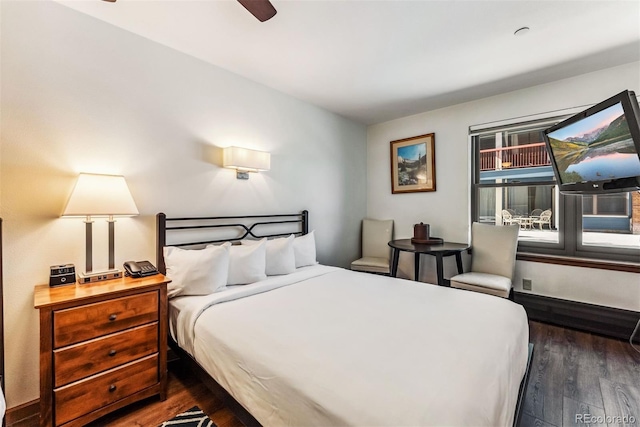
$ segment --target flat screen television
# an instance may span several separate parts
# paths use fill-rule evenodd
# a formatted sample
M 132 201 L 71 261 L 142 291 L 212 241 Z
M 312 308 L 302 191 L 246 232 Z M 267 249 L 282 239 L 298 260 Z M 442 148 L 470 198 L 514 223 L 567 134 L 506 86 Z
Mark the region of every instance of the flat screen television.
M 545 130 L 544 136 L 560 191 L 564 193 L 599 193 L 628 191 L 640 189 L 640 110 L 634 92 L 626 90 Z

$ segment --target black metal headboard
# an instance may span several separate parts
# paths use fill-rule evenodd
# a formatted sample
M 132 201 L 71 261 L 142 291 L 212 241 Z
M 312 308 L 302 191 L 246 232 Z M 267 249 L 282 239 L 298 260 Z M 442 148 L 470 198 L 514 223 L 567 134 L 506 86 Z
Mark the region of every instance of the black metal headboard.
M 163 213 L 157 213 L 157 264 L 159 272 L 166 274 L 166 268 L 163 255 L 163 248 L 168 245 L 181 247 L 188 246 L 199 246 L 227 242 L 237 242 L 250 236 L 256 239 L 287 236 L 291 234 L 298 235 L 308 234 L 308 211 L 304 209 L 301 213 L 290 214 L 234 216 L 212 217 L 191 217 L 169 218 Z M 224 238 L 219 238 L 210 233 L 208 238 L 205 234 L 212 231 L 235 231 L 235 234 Z M 267 229 L 271 228 L 276 231 L 261 233 L 255 230 L 259 227 Z M 166 240 L 169 233 L 179 241 L 175 242 Z M 293 230 L 285 231 L 280 226 L 287 227 L 292 226 Z M 175 236 L 183 232 L 181 237 Z

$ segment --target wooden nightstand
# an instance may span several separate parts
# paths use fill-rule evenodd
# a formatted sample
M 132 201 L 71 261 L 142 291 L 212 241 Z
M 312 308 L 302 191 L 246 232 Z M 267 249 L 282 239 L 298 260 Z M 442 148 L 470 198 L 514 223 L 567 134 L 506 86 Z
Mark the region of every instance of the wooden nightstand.
M 40 310 L 40 426 L 68 426 L 83 425 L 108 413 L 136 401 L 158 394 L 163 401 L 166 397 L 167 373 L 167 284 L 170 280 L 162 275 L 136 279 L 128 277 L 85 285 L 69 285 L 51 288 L 47 285 L 35 286 L 34 307 Z

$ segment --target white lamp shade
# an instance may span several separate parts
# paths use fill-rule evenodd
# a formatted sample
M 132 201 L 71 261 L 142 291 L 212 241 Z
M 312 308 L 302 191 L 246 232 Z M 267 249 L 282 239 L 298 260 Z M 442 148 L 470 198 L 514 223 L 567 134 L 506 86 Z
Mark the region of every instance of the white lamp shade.
M 123 176 L 88 174 L 82 174 L 79 175 L 74 189 L 68 201 L 62 216 L 127 216 L 138 215 L 139 213 L 125 180 Z
M 230 168 L 249 171 L 268 171 L 270 168 L 270 153 L 237 147 L 228 147 L 223 149 L 223 167 Z

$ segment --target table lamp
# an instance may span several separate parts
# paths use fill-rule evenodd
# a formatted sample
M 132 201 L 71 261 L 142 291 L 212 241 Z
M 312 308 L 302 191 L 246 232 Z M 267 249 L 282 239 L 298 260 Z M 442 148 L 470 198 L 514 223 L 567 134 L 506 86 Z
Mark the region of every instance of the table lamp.
M 86 228 L 86 272 L 79 274 L 79 283 L 88 283 L 122 277 L 122 272 L 115 268 L 114 244 L 115 224 L 114 216 L 133 216 L 139 213 L 123 176 L 90 174 L 81 173 L 78 177 L 75 187 L 68 201 L 62 217 L 85 217 Z M 106 217 L 109 224 L 109 270 L 100 272 L 93 272 L 92 257 L 92 217 Z

